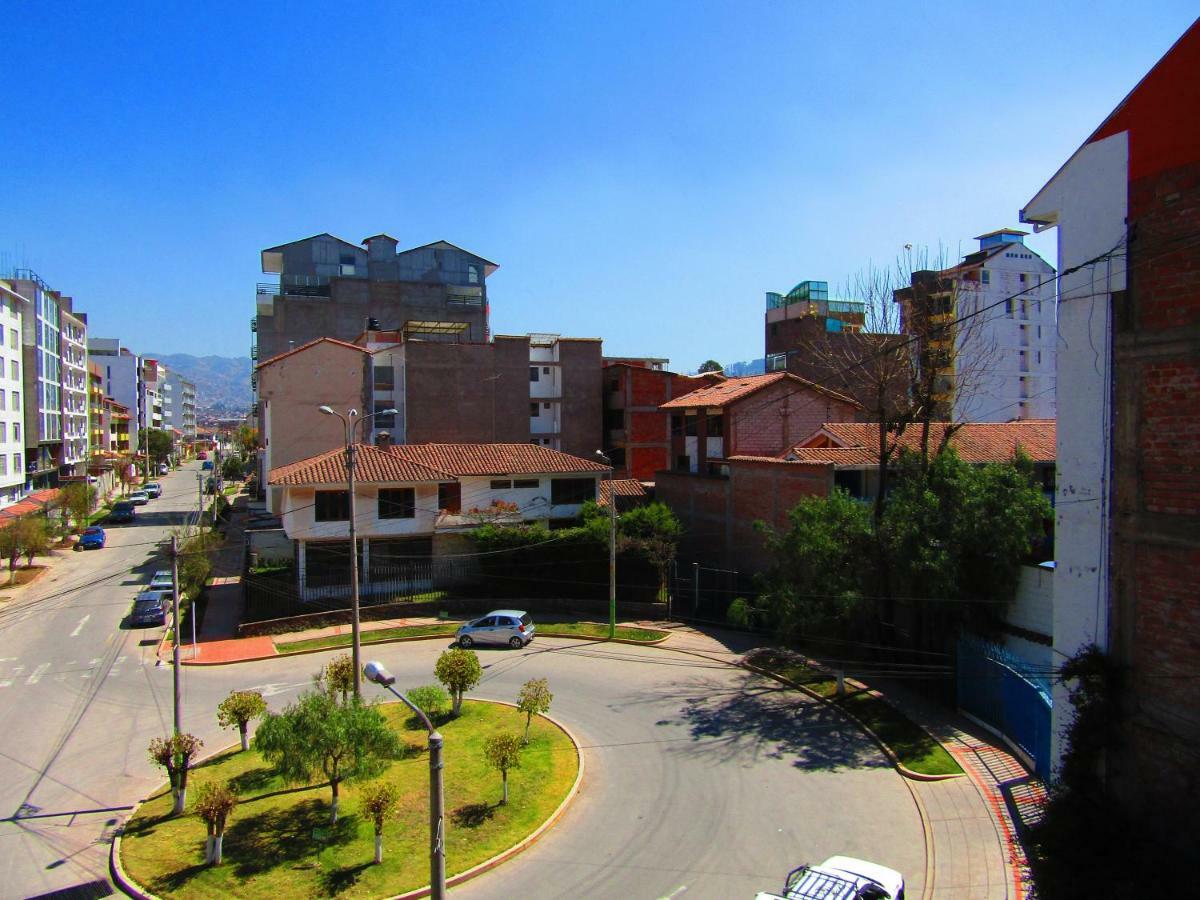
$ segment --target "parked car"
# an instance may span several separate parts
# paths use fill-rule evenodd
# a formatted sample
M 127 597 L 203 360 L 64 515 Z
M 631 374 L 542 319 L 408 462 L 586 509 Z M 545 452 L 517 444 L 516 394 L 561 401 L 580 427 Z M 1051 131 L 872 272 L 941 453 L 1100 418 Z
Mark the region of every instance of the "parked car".
M 158 474 L 163 477 L 169 473 L 169 466 L 165 463 L 161 463 L 158 467 Z
M 88 526 L 82 533 L 76 546 L 81 550 L 94 549 L 103 549 L 106 542 L 106 534 L 102 527 L 98 526 Z
M 507 644 L 515 649 L 519 649 L 529 644 L 535 636 L 535 626 L 529 614 L 523 611 L 511 610 L 495 610 L 476 620 L 464 624 L 456 631 L 456 641 L 461 648 L 468 648 L 477 643 Z
M 114 503 L 107 517 L 108 523 L 118 523 L 133 522 L 135 519 L 135 505 L 127 499 Z
M 209 476 L 206 480 L 204 489 L 206 494 L 214 494 L 216 491 L 216 482 L 215 477 Z
M 214 465 L 212 460 L 206 460 L 202 463 L 201 470 L 213 470 Z
M 170 591 L 154 590 L 144 590 L 137 595 L 130 617 L 130 625 L 164 625 L 172 602 Z
M 157 482 L 150 482 L 144 485 L 143 490 L 150 499 L 156 499 L 162 495 L 162 486 Z
M 165 569 L 156 571 L 151 579 L 147 589 L 150 590 L 159 590 L 172 591 L 174 584 L 174 579 L 171 570 Z
M 150 497 L 147 492 L 143 490 L 131 492 L 127 500 L 135 506 L 148 505 Z
M 759 892 L 755 900 L 904 900 L 904 880 L 899 872 L 880 865 L 849 857 L 834 856 L 818 866 L 803 865 L 788 873 L 782 894 Z
M 203 461 L 207 460 L 208 456 L 206 451 L 201 451 L 197 453 L 197 459 Z

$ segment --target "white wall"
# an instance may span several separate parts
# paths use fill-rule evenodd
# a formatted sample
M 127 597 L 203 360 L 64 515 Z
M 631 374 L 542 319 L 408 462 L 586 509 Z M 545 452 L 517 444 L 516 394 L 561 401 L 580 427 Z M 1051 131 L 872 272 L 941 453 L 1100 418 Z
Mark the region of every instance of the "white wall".
M 17 296 L 0 289 L 0 392 L 3 396 L 0 402 L 0 422 L 3 432 L 0 443 L 0 508 L 18 501 L 24 496 L 25 474 L 25 448 L 24 419 L 21 402 L 14 402 L 14 394 L 19 396 L 23 393 L 22 318 L 30 304 Z

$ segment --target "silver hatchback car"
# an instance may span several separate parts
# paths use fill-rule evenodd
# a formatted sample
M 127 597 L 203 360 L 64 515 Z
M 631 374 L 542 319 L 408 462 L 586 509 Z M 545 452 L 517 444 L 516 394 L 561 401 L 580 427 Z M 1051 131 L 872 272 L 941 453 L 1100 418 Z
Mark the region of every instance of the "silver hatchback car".
M 515 649 L 520 649 L 530 643 L 535 636 L 535 625 L 527 612 L 515 610 L 495 610 L 480 618 L 464 624 L 456 631 L 456 643 L 463 648 L 468 648 L 477 643 L 506 644 Z

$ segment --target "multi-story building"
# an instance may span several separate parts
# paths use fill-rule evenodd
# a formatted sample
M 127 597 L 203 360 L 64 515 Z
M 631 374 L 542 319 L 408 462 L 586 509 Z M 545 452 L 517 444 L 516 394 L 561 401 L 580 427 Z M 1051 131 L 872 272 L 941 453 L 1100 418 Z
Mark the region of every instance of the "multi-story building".
M 93 337 L 88 340 L 89 357 L 102 371 L 104 394 L 122 406 L 129 413 L 128 428 L 128 437 L 134 447 L 138 446 L 140 431 L 144 428 L 141 378 L 142 368 L 141 358 L 122 346 L 119 339 Z
M 30 301 L 30 307 L 23 321 L 23 383 L 27 486 L 34 489 L 56 486 L 63 461 L 63 396 L 60 328 L 63 308 L 70 310 L 70 299 L 53 290 L 33 272 L 25 270 L 9 281 L 15 290 Z
M 469 341 L 482 342 L 489 338 L 486 280 L 499 266 L 443 240 L 398 253 L 396 239 L 383 234 L 367 238 L 358 246 L 325 233 L 261 251 L 263 273 L 279 275 L 278 282 L 257 285 L 257 312 L 250 325 L 258 343 L 252 347 L 252 357 L 263 361 L 322 337 L 351 341 L 373 322 L 385 329 L 401 329 L 409 322 L 453 322 L 465 325 L 464 336 Z
M 164 403 L 164 418 L 166 426 L 179 432 L 182 439 L 189 442 L 195 439 L 196 431 L 196 389 L 194 384 L 181 376 L 178 372 L 169 371 L 165 379 L 166 395 L 169 399 L 169 403 Z
M 21 500 L 25 493 L 25 445 L 23 433 L 24 421 L 21 399 L 24 390 L 23 381 L 22 323 L 29 310 L 30 302 L 5 281 L 0 281 L 0 374 L 0 508 Z
M 62 421 L 62 455 L 60 465 L 60 475 L 85 476 L 89 453 L 88 385 L 87 354 L 87 322 L 85 313 L 72 313 L 69 302 L 60 305 L 60 341 Z
M 966 256 L 959 265 L 939 272 L 923 270 L 912 273 L 910 286 L 895 292 L 895 301 L 901 305 L 901 331 L 915 335 L 920 371 L 927 372 L 941 416 L 957 421 L 1007 421 L 1015 419 L 1046 419 L 1055 418 L 1055 381 L 1054 358 L 1057 339 L 1054 268 L 1023 243 L 1027 232 L 1003 229 L 978 236 L 979 250 Z
M 1059 411 L 1053 631 L 1054 659 L 1061 663 L 1093 645 L 1103 650 L 1120 669 L 1120 680 L 1102 696 L 1110 711 L 1098 774 L 1111 796 L 1136 818 L 1135 827 L 1183 858 L 1191 848 L 1188 829 L 1200 763 L 1200 578 L 1200 493 L 1194 468 L 1200 449 L 1195 410 L 1200 409 L 1200 271 L 1195 256 L 1200 207 L 1200 22 L 1196 22 L 1022 209 L 1021 220 L 1039 229 L 1058 228 L 1059 267 L 1057 380 L 1066 401 Z M 1067 679 L 1055 680 L 1053 703 L 1055 760 L 1066 747 L 1066 729 L 1074 717 Z
M 104 418 L 104 400 L 103 375 L 99 365 L 89 360 L 87 367 L 88 377 L 88 419 L 90 458 L 101 456 L 110 449 Z

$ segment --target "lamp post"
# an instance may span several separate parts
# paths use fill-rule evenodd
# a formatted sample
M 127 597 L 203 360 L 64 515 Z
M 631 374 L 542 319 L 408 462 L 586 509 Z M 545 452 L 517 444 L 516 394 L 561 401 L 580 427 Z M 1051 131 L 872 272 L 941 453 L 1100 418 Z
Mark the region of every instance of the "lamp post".
M 444 838 L 444 814 L 442 746 L 443 742 L 442 736 L 435 730 L 426 714 L 393 686 L 396 679 L 377 660 L 366 663 L 364 674 L 368 680 L 387 689 L 413 711 L 427 729 L 430 771 L 430 884 L 431 896 L 436 900 L 444 899 L 446 888 Z
M 323 414 L 335 416 L 342 421 L 345 431 L 345 446 L 347 477 L 349 532 L 351 572 L 352 642 L 352 660 L 354 671 L 353 687 L 355 696 L 361 698 L 359 575 L 355 518 L 356 518 L 354 485 L 355 459 L 354 432 L 359 424 L 378 415 L 397 414 L 397 409 L 386 409 L 360 417 L 356 409 L 348 410 L 345 416 L 335 411 L 329 405 L 323 405 L 318 408 Z
M 616 631 L 616 501 L 614 479 L 614 467 L 611 459 L 598 449 L 595 454 L 608 466 L 608 477 L 610 489 L 609 506 L 610 529 L 609 540 L 609 639 L 615 639 Z

